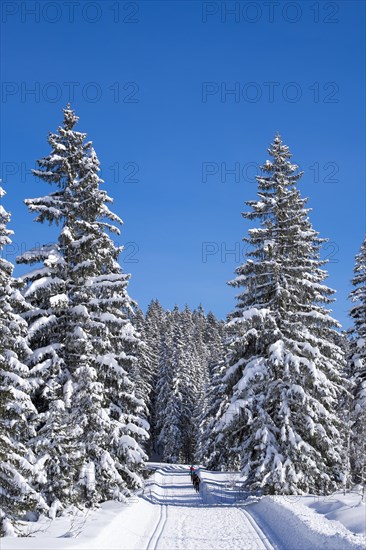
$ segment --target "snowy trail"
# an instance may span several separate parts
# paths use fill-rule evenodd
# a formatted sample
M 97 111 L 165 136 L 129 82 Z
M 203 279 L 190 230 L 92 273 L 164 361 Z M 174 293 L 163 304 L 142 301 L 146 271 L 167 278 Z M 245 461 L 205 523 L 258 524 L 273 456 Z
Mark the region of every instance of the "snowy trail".
M 273 497 L 255 498 L 242 491 L 237 472 L 214 472 L 203 469 L 199 471 L 202 482 L 199 495 L 193 490 L 187 465 L 149 463 L 149 468 L 155 470 L 153 474 L 146 482 L 143 493 L 130 500 L 128 504 L 111 501 L 102 504 L 99 510 L 92 510 L 86 514 L 82 512 L 77 516 L 66 515 L 52 521 L 43 516 L 38 523 L 23 522 L 23 532 L 30 537 L 1 539 L 0 550 L 222 550 L 364 550 L 366 546 L 366 507 L 357 495 L 334 495 L 322 498 L 309 495 L 302 497 Z
M 160 503 L 162 510 L 160 517 L 146 550 L 205 549 L 212 549 L 269 550 L 273 548 L 254 520 L 248 513 L 241 510 L 236 507 L 217 504 L 214 499 L 209 503 L 199 494 L 195 493 L 189 478 L 188 468 L 182 467 L 169 468 L 169 467 L 155 473 L 156 493 L 160 493 Z

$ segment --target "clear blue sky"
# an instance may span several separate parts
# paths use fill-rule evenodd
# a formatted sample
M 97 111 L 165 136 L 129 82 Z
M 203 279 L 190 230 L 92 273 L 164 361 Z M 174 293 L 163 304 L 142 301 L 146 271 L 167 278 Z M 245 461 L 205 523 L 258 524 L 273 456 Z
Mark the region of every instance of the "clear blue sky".
M 330 257 L 328 284 L 338 291 L 333 313 L 347 327 L 347 301 L 354 260 L 365 231 L 365 68 L 365 3 L 360 1 L 334 2 L 265 2 L 119 2 L 106 0 L 102 2 L 2 2 L 2 122 L 1 163 L 3 182 L 8 194 L 3 203 L 11 212 L 17 250 L 54 239 L 55 230 L 33 223 L 22 199 L 48 193 L 50 189 L 27 173 L 37 159 L 49 152 L 46 135 L 61 123 L 62 111 L 73 89 L 72 105 L 80 117 L 79 130 L 88 132 L 99 157 L 108 192 L 115 200 L 114 208 L 125 221 L 121 241 L 130 243 L 122 257 L 123 268 L 132 274 L 130 294 L 143 308 L 156 296 L 166 308 L 187 303 L 193 307 L 201 303 L 222 318 L 233 308 L 235 292 L 226 285 L 240 259 L 226 252 L 240 246 L 249 226 L 241 217 L 245 201 L 256 197 L 255 166 L 267 160 L 267 147 L 278 130 L 304 171 L 302 190 L 313 210 L 311 217 L 314 227 L 332 243 L 322 254 Z M 15 251 L 7 250 L 8 258 L 14 260 Z M 224 172 L 236 168 L 241 173 L 237 175 Z

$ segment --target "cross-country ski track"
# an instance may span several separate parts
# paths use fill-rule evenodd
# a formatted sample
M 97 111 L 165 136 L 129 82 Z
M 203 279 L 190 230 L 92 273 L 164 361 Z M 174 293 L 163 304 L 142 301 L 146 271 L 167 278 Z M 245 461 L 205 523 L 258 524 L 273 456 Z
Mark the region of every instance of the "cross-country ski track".
M 177 466 L 173 470 L 168 467 L 156 472 L 151 489 L 147 486 L 145 490 L 145 498 L 161 501 L 161 513 L 151 538 L 147 546 L 147 550 L 194 549 L 237 549 L 270 550 L 274 548 L 251 516 L 230 503 L 222 505 L 218 504 L 216 496 L 202 484 L 200 493 L 195 493 L 191 483 L 187 468 Z
M 158 522 L 148 543 L 146 550 L 156 550 L 165 526 L 167 519 L 167 514 L 168 514 L 166 505 L 160 505 L 160 514 Z
M 1 550 L 186 550 L 365 550 L 366 544 L 364 526 L 365 508 L 358 495 L 339 495 L 323 500 L 313 496 L 297 497 L 272 497 L 256 498 L 242 492 L 238 473 L 220 472 L 211 472 L 202 468 L 198 470 L 201 479 L 200 492 L 196 493 L 192 485 L 187 465 L 148 463 L 151 474 L 146 481 L 143 490 L 127 504 L 111 501 L 102 504 L 99 510 L 61 517 L 53 520 L 43 517 L 37 522 L 24 522 L 22 528 L 27 537 L 2 539 Z M 325 516 L 325 511 L 332 517 Z

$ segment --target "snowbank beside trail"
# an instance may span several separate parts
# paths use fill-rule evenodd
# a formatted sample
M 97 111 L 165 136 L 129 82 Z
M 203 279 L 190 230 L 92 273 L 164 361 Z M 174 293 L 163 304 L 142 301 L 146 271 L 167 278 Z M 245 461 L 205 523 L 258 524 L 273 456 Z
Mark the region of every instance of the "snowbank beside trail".
M 1 539 L 0 546 L 1 550 L 104 550 L 128 550 L 145 548 L 153 527 L 158 520 L 160 507 L 154 506 L 142 499 L 137 499 L 131 504 L 124 504 L 112 501 L 103 503 L 100 509 L 76 516 L 63 516 L 52 521 L 46 518 L 42 518 L 36 523 L 30 523 L 22 522 L 22 531 L 30 536 L 23 538 L 14 538 L 8 537 Z
M 323 503 L 319 503 L 318 497 L 285 497 L 281 496 L 271 497 L 267 496 L 247 505 L 246 509 L 251 513 L 259 525 L 267 534 L 273 544 L 282 550 L 293 550 L 296 546 L 296 550 L 365 550 L 366 546 L 364 506 L 359 510 L 348 507 L 339 503 L 336 507 L 338 511 L 337 521 L 331 517 L 331 504 L 337 504 L 328 502 L 324 498 Z M 350 514 L 354 514 L 354 521 L 359 529 L 357 533 L 352 532 L 344 526 Z M 321 506 L 323 513 L 316 513 L 317 506 Z
M 355 534 L 360 534 L 366 536 L 366 502 L 362 502 L 362 496 L 356 492 L 344 494 L 338 493 L 325 498 L 307 497 L 301 497 L 301 503 L 330 520 L 335 520 L 340 522 L 350 531 Z

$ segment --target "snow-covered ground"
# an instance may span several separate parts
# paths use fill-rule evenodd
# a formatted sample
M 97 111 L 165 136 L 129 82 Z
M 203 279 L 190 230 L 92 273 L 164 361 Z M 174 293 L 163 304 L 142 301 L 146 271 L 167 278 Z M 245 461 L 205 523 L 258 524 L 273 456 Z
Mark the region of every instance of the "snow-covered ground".
M 269 550 L 273 548 L 283 550 L 360 550 L 366 548 L 366 508 L 356 493 L 345 495 L 337 494 L 330 497 L 268 497 L 254 499 L 241 491 L 237 474 L 200 471 L 202 481 L 200 495 L 194 492 L 188 473 L 188 467 L 183 465 L 151 464 L 156 470 L 153 476 L 147 481 L 143 492 L 128 505 L 112 502 L 104 503 L 99 510 L 75 517 L 64 517 L 51 521 L 45 518 L 36 523 L 24 523 L 24 530 L 30 537 L 1 539 L 1 550 L 55 550 L 60 549 L 95 550 L 212 549 Z
M 201 476 L 203 480 L 202 494 L 205 500 L 213 505 L 230 506 L 236 506 L 247 513 L 254 519 L 257 525 L 266 535 L 273 547 L 288 550 L 307 550 L 316 549 L 343 550 L 355 548 L 366 548 L 366 506 L 361 501 L 361 496 L 355 492 L 344 495 L 340 493 L 324 497 L 310 496 L 303 497 L 279 496 L 257 498 L 249 497 L 247 493 L 240 491 L 239 475 L 234 473 L 207 472 L 201 469 Z

